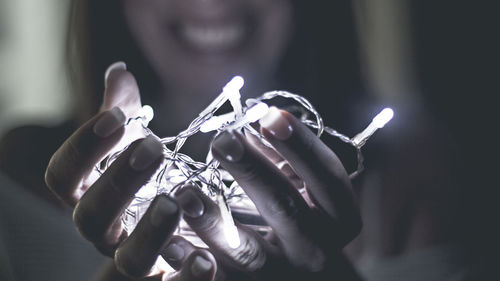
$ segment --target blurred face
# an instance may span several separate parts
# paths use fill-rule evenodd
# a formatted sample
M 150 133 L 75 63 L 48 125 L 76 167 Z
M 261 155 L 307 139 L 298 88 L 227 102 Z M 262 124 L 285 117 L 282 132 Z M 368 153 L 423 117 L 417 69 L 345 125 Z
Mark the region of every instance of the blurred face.
M 125 20 L 131 33 L 147 59 L 166 87 L 186 94 L 190 93 L 199 94 L 207 93 L 213 96 L 213 91 L 219 90 L 233 75 L 242 75 L 247 81 L 247 85 L 260 84 L 272 75 L 287 45 L 292 23 L 292 13 L 290 0 L 127 0 L 122 0 Z

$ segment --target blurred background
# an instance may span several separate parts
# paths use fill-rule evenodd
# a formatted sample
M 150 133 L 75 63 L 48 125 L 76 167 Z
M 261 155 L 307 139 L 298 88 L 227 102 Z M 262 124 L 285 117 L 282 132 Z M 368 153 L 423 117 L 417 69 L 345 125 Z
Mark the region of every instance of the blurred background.
M 455 105 L 469 106 L 471 100 L 464 87 L 476 94 L 493 91 L 486 82 L 495 73 L 485 71 L 493 60 L 489 51 L 494 49 L 489 41 L 494 38 L 495 23 L 489 21 L 496 17 L 492 14 L 494 10 L 472 1 L 388 0 L 352 0 L 360 45 L 361 68 L 368 93 L 392 100 L 413 98 L 417 90 L 426 95 L 435 95 L 427 90 L 444 92 L 459 91 L 456 95 L 441 95 L 430 98 L 437 107 L 449 104 L 448 97 L 453 96 Z M 28 123 L 56 123 L 69 114 L 72 102 L 65 71 L 64 51 L 67 22 L 68 1 L 46 0 L 0 0 L 0 133 L 9 128 Z M 457 107 L 453 113 L 459 113 L 463 108 Z M 477 107 L 471 109 L 481 112 Z
M 43 1 L 31 0 L 0 0 L 0 132 L 19 125 L 33 122 L 54 124 L 68 115 L 70 96 L 67 89 L 67 81 L 64 69 L 64 41 L 67 18 L 67 7 L 70 1 L 47 0 Z
M 68 1 L 48 0 L 44 1 L 32 0 L 0 0 L 0 133 L 10 128 L 29 123 L 47 124 L 51 125 L 65 119 L 71 109 L 71 97 L 65 72 L 64 52 L 67 20 Z M 361 46 L 361 54 L 365 78 L 371 92 L 392 99 L 399 95 L 411 96 L 414 91 L 414 79 L 410 33 L 409 0 L 380 0 L 374 1 L 356 0 L 354 13 L 358 24 Z

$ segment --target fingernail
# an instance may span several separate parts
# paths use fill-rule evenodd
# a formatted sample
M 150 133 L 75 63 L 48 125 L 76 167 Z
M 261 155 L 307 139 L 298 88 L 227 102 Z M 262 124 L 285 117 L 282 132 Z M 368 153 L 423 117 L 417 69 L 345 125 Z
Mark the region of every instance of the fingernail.
M 161 227 L 167 220 L 178 212 L 178 208 L 176 203 L 171 199 L 164 195 L 160 195 L 156 200 L 154 204 L 150 218 L 151 224 L 155 227 Z
M 150 135 L 142 140 L 140 144 L 136 147 L 129 159 L 129 163 L 132 168 L 138 171 L 146 170 L 150 165 L 162 156 L 162 144 L 154 136 Z
M 107 83 L 110 73 L 116 70 L 127 70 L 127 67 L 125 63 L 120 61 L 112 64 L 108 67 L 105 73 L 105 85 L 107 88 Z
M 122 111 L 119 107 L 114 107 L 114 108 L 102 114 L 102 115 L 93 126 L 93 131 L 96 135 L 100 137 L 105 138 L 111 135 L 125 123 L 126 117 Z
M 271 107 L 268 112 L 264 117 L 260 119 L 259 123 L 261 127 L 269 131 L 276 139 L 280 140 L 284 140 L 288 139 L 291 135 L 293 130 L 291 125 L 287 119 L 283 116 L 280 110 L 275 107 Z
M 196 256 L 191 267 L 191 271 L 193 275 L 199 278 L 203 277 L 204 275 L 212 269 L 212 263 L 206 259 L 201 256 Z
M 165 250 L 162 256 L 167 259 L 167 260 L 177 262 L 175 261 L 180 261 L 184 258 L 185 254 L 185 253 L 184 249 L 175 243 L 172 243 L 168 245 L 168 246 Z
M 244 152 L 244 147 L 240 140 L 231 132 L 227 131 L 222 133 L 216 137 L 212 144 L 212 148 L 214 152 L 224 158 L 228 161 L 232 162 L 236 162 L 240 160 L 243 156 Z
M 204 212 L 204 205 L 202 201 L 199 197 L 194 191 L 189 189 L 183 190 L 176 194 L 176 198 L 180 206 L 186 215 L 192 218 L 196 218 L 201 216 Z

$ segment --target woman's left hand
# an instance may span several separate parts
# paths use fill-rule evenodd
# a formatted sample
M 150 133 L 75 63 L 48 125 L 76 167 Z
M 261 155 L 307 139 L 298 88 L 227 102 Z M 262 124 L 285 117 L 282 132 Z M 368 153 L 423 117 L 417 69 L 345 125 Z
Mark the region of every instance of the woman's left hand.
M 254 203 L 263 218 L 272 229 L 271 233 L 264 237 L 242 225 L 237 224 L 241 243 L 236 249 L 230 248 L 223 235 L 223 225 L 218 207 L 195 187 L 185 187 L 176 194 L 176 198 L 184 212 L 184 218 L 193 229 L 208 246 L 219 262 L 219 268 L 228 279 L 249 277 L 260 280 L 302 280 L 307 277 L 313 280 L 331 280 L 336 277 L 345 280 L 359 280 L 359 278 L 342 254 L 342 248 L 360 232 L 361 220 L 351 192 L 351 182 L 342 164 L 335 154 L 310 130 L 293 116 L 287 112 L 272 108 L 269 114 L 261 120 L 261 132 L 282 157 L 286 159 L 298 176 L 303 180 L 308 196 L 303 196 L 285 174 L 251 141 L 240 132 L 224 132 L 215 139 L 212 145 L 212 154 L 235 179 Z

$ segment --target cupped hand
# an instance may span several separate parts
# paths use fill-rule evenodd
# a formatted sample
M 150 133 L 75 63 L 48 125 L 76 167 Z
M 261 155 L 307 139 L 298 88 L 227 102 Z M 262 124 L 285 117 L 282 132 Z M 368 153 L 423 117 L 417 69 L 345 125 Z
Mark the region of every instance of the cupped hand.
M 273 230 L 265 238 L 243 225 L 237 224 L 241 242 L 239 247 L 232 249 L 225 239 L 223 221 L 218 207 L 195 187 L 185 187 L 176 194 L 176 198 L 184 211 L 184 218 L 192 228 L 209 247 L 219 262 L 219 268 L 229 280 L 247 278 L 262 280 L 302 280 L 306 278 L 313 280 L 359 280 L 359 278 L 342 254 L 342 248 L 360 232 L 361 220 L 353 199 L 349 177 L 337 156 L 311 131 L 293 116 L 287 112 L 272 108 L 267 116 L 261 120 L 261 132 L 276 151 L 271 158 L 261 146 L 255 144 L 255 140 L 237 131 L 226 131 L 217 136 L 212 145 L 212 153 L 225 169 L 232 174 L 235 179 L 254 203 L 262 217 Z M 302 180 L 307 196 L 302 195 L 297 186 L 275 163 L 276 155 L 287 160 L 288 174 L 291 170 Z
M 114 259 L 115 266 L 122 274 L 133 278 L 152 277 L 165 280 L 206 281 L 213 280 L 216 269 L 215 259 L 209 251 L 195 248 L 183 255 L 183 259 L 176 264 L 177 272 L 167 274 L 154 266 L 158 256 L 165 251 L 172 253 L 169 243 L 180 219 L 181 212 L 175 200 L 164 195 L 156 197 L 134 231 L 129 236 L 122 226 L 121 216 L 139 189 L 148 182 L 163 160 L 163 148 L 159 140 L 152 136 L 142 138 L 141 130 L 131 131 L 134 127 L 124 126 L 127 119 L 137 115 L 141 105 L 139 91 L 133 75 L 126 70 L 123 63 L 116 63 L 109 68 L 105 75 L 106 87 L 103 104 L 99 113 L 74 132 L 55 153 L 51 159 L 46 171 L 46 184 L 63 201 L 74 207 L 73 217 L 76 226 L 83 236 L 95 245 L 98 250 Z M 93 168 L 112 152 L 130 143 L 132 143 L 111 165 L 100 177 Z

